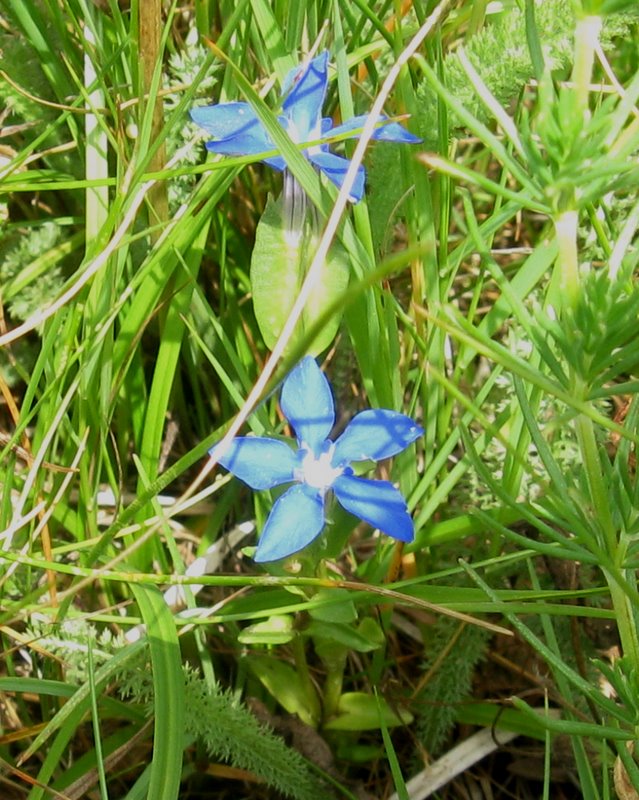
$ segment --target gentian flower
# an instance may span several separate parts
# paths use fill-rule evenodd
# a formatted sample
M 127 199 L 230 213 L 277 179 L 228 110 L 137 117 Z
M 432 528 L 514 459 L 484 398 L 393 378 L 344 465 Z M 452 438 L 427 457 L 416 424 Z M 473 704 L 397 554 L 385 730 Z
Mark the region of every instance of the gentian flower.
M 295 143 L 320 142 L 328 136 L 348 134 L 356 138 L 360 134 L 351 132 L 362 128 L 368 115 L 357 116 L 334 128 L 330 118 L 322 118 L 321 114 L 328 84 L 328 52 L 325 51 L 305 65 L 291 70 L 284 81 L 282 93 L 284 97 L 278 121 Z M 235 156 L 258 154 L 277 149 L 249 103 L 231 102 L 194 108 L 190 112 L 191 119 L 215 139 L 206 143 L 207 149 L 215 153 Z M 328 145 L 320 143 L 311 146 L 303 151 L 306 157 L 340 189 L 350 162 L 329 152 Z M 389 122 L 376 129 L 372 138 L 378 140 L 419 144 L 422 140 L 407 131 L 398 122 Z M 363 197 L 365 178 L 364 168 L 360 166 L 350 198 L 354 203 Z M 261 159 L 281 172 L 287 168 L 283 157 L 277 155 Z M 388 117 L 380 116 L 377 122 L 383 122 Z
M 289 374 L 282 387 L 280 406 L 296 434 L 297 448 L 293 449 L 285 441 L 260 437 L 236 437 L 229 448 L 218 456 L 215 447 L 209 452 L 227 469 L 255 490 L 264 490 L 288 483 L 294 483 L 276 501 L 265 523 L 255 557 L 258 562 L 277 560 L 297 552 L 312 542 L 324 529 L 326 496 L 330 491 L 347 511 L 398 540 L 409 542 L 414 538 L 414 527 L 403 496 L 389 481 L 363 479 L 354 475 L 351 463 L 370 460 L 377 461 L 397 454 L 423 434 L 423 429 L 409 417 L 391 410 L 371 409 L 358 413 L 334 442 L 327 438 L 335 422 L 334 403 L 329 383 L 312 357 L 307 355 Z

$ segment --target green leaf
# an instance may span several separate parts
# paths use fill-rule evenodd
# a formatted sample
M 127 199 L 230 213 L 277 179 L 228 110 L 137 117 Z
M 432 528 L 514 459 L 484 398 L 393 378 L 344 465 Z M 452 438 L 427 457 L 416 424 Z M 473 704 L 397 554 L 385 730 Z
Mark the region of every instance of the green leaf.
M 148 796 L 158 800 L 175 800 L 178 796 L 182 771 L 184 727 L 184 675 L 182 668 L 179 642 L 173 617 L 160 591 L 155 587 L 132 584 L 131 589 L 136 599 L 143 619 L 147 627 L 153 677 L 155 719 L 150 782 Z
M 296 299 L 319 240 L 315 227 L 307 217 L 299 230 L 287 233 L 283 200 L 269 201 L 257 228 L 256 239 L 251 261 L 251 281 L 255 315 L 266 345 L 271 349 L 280 335 Z M 290 343 L 290 347 L 294 348 L 313 325 L 347 288 L 349 277 L 349 261 L 345 249 L 335 241 L 321 270 L 318 282 L 303 313 L 297 330 Z M 325 323 L 308 348 L 308 352 L 316 356 L 331 343 L 338 329 L 341 315 L 334 315 Z
M 376 692 L 375 697 L 377 703 L 380 722 L 380 727 L 388 761 L 392 774 L 398 800 L 410 800 L 410 798 L 404 779 L 397 754 L 393 745 L 392 739 L 388 731 L 384 718 L 382 700 Z
M 329 649 L 337 644 L 358 652 L 369 652 L 377 649 L 382 646 L 385 640 L 384 635 L 379 625 L 371 618 L 365 618 L 355 629 L 349 625 L 334 623 L 329 624 L 316 621 L 311 622 L 305 630 L 306 634 L 321 640 L 328 645 Z
M 348 730 L 352 731 L 375 730 L 380 728 L 380 721 L 387 727 L 393 727 L 410 724 L 414 718 L 406 709 L 391 708 L 384 699 L 360 692 L 344 693 L 339 699 L 337 716 L 325 723 L 324 728 L 331 730 Z
M 317 602 L 319 605 L 309 608 L 309 613 L 312 618 L 320 622 L 339 623 L 349 623 L 354 622 L 357 618 L 357 613 L 354 602 L 352 601 L 350 593 L 347 589 L 331 588 L 329 589 L 321 589 L 313 596 L 313 602 Z M 338 601 L 340 597 L 342 601 Z
M 243 644 L 265 644 L 270 645 L 281 644 L 285 644 L 291 641 L 295 635 L 292 624 L 292 617 L 288 615 L 275 615 L 270 617 L 266 620 L 249 626 L 242 630 L 238 636 L 238 641 Z
M 305 685 L 300 676 L 290 664 L 265 656 L 252 656 L 248 661 L 248 665 L 254 674 L 272 695 L 289 713 L 298 715 L 302 721 L 311 726 L 316 727 L 320 714 L 319 700 L 316 693 L 309 694 Z

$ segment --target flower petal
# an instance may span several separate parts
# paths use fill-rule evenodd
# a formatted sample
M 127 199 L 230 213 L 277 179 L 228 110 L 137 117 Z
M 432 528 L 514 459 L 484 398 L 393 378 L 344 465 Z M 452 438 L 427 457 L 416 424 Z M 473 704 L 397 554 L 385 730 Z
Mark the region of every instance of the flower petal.
M 267 151 L 271 151 L 276 149 L 273 144 L 266 145 L 262 142 L 247 135 L 239 135 L 230 139 L 222 140 L 207 141 L 205 145 L 206 149 L 214 153 L 222 155 L 238 156 L 243 155 L 257 155 Z M 286 163 L 283 157 L 277 155 L 263 158 L 262 157 L 261 161 L 280 171 L 286 170 Z
M 313 153 L 309 152 L 307 155 L 310 161 L 316 166 L 339 188 L 342 186 L 350 161 L 328 152 L 321 152 Z M 350 193 L 349 198 L 353 203 L 360 201 L 363 195 L 365 184 L 365 170 L 361 165 L 358 169 L 355 181 Z
M 324 525 L 324 505 L 319 490 L 298 483 L 286 491 L 275 503 L 268 517 L 260 538 L 255 558 L 256 563 L 277 560 L 297 552 L 312 542 L 320 533 Z
M 273 149 L 273 145 L 253 109 L 248 103 L 232 102 L 192 108 L 189 113 L 193 121 L 216 140 L 225 140 L 241 136 L 248 136 L 256 141 L 260 141 L 262 145 L 262 150 Z
M 193 108 L 189 113 L 194 122 L 208 132 L 215 140 L 206 142 L 206 147 L 209 151 L 223 155 L 254 155 L 277 149 L 265 130 L 251 106 L 246 103 L 224 103 L 210 106 Z M 273 156 L 263 159 L 264 162 L 281 171 L 287 166 L 282 156 Z M 278 119 L 283 128 L 288 129 L 288 120 L 281 114 Z
M 219 445 L 214 446 L 208 453 L 233 474 L 252 488 L 258 490 L 268 489 L 294 480 L 294 471 L 298 464 L 297 453 L 283 441 L 260 437 L 236 437 L 231 443 L 228 449 L 219 456 L 217 452 Z
M 312 356 L 306 356 L 289 374 L 283 384 L 280 402 L 282 410 L 294 429 L 299 442 L 307 445 L 317 456 L 321 455 L 322 448 L 335 422 L 334 403 L 329 383 Z
M 210 140 L 206 142 L 206 148 L 210 151 L 218 154 L 234 156 L 259 154 L 265 152 L 276 149 L 274 145 L 268 142 L 265 137 L 254 136 L 252 131 L 239 133 L 227 138 Z
M 374 140 L 389 141 L 403 143 L 419 143 L 423 140 L 408 131 L 400 124 L 396 122 L 389 122 L 384 125 L 375 128 L 372 138 Z M 352 132 L 353 137 L 358 138 L 368 118 L 367 114 L 356 116 L 337 126 L 330 130 L 330 136 L 336 136 Z M 389 118 L 383 114 L 378 117 L 378 122 L 386 121 Z
M 265 163 L 281 172 L 285 170 L 287 166 L 286 162 L 284 158 L 280 156 L 274 156 L 270 157 L 261 159 Z
M 399 143 L 403 143 L 416 144 L 421 143 L 423 139 L 411 133 L 407 130 L 398 122 L 390 122 L 376 129 L 372 137 L 375 141 L 387 141 Z
M 373 460 L 377 461 L 397 454 L 422 435 L 424 430 L 408 416 L 391 410 L 381 409 L 368 409 L 356 415 L 335 442 L 335 449 L 331 460 L 334 467 L 342 466 L 354 461 Z
M 405 500 L 399 491 L 386 481 L 369 480 L 343 475 L 334 482 L 332 488 L 338 501 L 349 512 L 379 529 L 384 533 L 405 542 L 411 542 L 414 537 L 414 528 L 412 519 L 409 514 Z
M 321 132 L 321 112 L 326 93 L 328 78 L 328 52 L 324 51 L 303 68 L 295 68 L 289 72 L 284 82 L 282 93 L 286 95 L 282 107 L 294 130 L 290 132 L 293 139 L 299 143 L 318 138 Z

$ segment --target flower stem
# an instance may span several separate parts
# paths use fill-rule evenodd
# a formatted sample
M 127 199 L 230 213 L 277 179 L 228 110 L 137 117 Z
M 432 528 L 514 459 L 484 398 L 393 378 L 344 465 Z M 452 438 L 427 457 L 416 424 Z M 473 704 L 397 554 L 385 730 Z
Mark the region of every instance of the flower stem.
M 325 720 L 329 719 L 337 714 L 339 701 L 342 694 L 344 670 L 345 670 L 347 653 L 343 648 L 336 646 L 336 652 L 335 657 L 329 661 L 324 657 L 324 662 L 327 667 L 327 673 L 324 685 L 323 704 L 323 716 Z
M 283 199 L 283 206 L 285 233 L 288 243 L 300 247 L 305 231 L 307 199 L 305 192 L 291 172 L 287 168 L 284 172 Z
M 306 696 L 308 705 L 307 710 L 311 719 L 316 726 L 319 721 L 320 713 L 316 690 L 311 679 L 306 656 L 303 637 L 297 634 L 292 641 L 292 646 L 296 669 L 298 674 Z

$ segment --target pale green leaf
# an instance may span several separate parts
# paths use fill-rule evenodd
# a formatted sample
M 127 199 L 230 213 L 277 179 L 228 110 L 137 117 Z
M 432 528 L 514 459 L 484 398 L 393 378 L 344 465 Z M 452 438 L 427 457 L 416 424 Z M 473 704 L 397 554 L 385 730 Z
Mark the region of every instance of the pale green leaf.
M 270 200 L 258 225 L 251 263 L 251 281 L 255 316 L 266 345 L 271 349 L 280 335 L 293 306 L 312 260 L 319 239 L 311 224 L 304 225 L 304 230 L 287 234 L 282 200 L 274 201 Z M 319 273 L 318 282 L 310 297 L 290 346 L 294 348 L 320 319 L 326 311 L 347 289 L 349 277 L 349 263 L 347 254 L 340 244 L 335 241 Z M 340 315 L 334 315 L 325 321 L 307 349 L 314 356 L 328 347 L 336 334 L 340 323 Z

